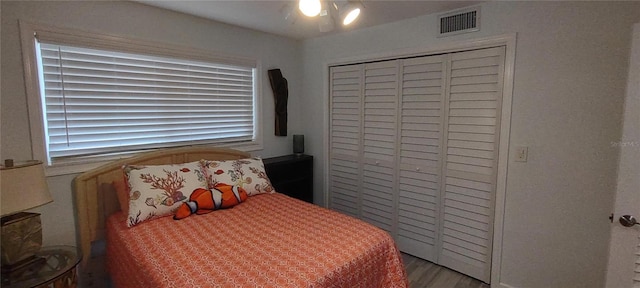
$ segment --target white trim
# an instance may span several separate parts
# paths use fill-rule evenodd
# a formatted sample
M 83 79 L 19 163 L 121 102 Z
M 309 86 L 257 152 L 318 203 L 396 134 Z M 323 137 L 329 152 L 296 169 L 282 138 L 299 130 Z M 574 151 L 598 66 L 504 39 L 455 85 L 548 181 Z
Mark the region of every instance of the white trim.
M 505 284 L 501 283 L 501 269 L 503 233 L 505 212 L 508 163 L 510 140 L 511 113 L 512 109 L 513 88 L 516 50 L 516 33 L 506 35 L 501 40 L 506 47 L 503 88 L 502 110 L 498 166 L 496 186 L 496 192 L 494 216 L 494 227 L 492 255 L 491 283 L 496 283 L 509 287 Z
M 35 58 L 35 43 L 34 34 L 37 28 L 31 23 L 20 20 L 19 25 L 24 69 L 25 87 L 28 107 L 32 158 L 46 163 L 47 158 L 46 151 L 46 142 L 44 137 L 45 133 L 44 128 L 43 111 L 40 102 L 40 83 L 37 76 L 37 61 Z
M 330 66 L 327 62 L 323 66 L 323 96 L 324 94 L 322 106 L 326 109 L 323 113 L 323 124 L 324 122 L 323 132 L 326 137 L 323 137 L 323 150 L 326 152 L 324 156 L 323 167 L 321 167 L 324 176 L 323 180 L 324 186 L 324 207 L 329 209 L 329 166 L 328 164 L 330 159 L 329 146 L 330 137 L 329 136 L 330 116 L 329 118 L 330 100 L 330 91 L 329 86 L 330 80 Z
M 501 272 L 502 247 L 507 179 L 511 117 L 516 43 L 517 33 L 509 33 L 496 36 L 438 44 L 428 47 L 401 49 L 366 55 L 329 60 L 324 63 L 324 122 L 324 135 L 328 135 L 329 127 L 329 92 L 328 88 L 329 78 L 329 67 L 334 66 L 360 63 L 367 61 L 379 61 L 400 58 L 454 52 L 500 46 L 506 46 L 504 74 L 502 108 L 497 175 L 493 231 L 491 282 L 500 287 L 511 287 L 500 282 Z M 325 174 L 324 180 L 325 188 L 325 206 L 328 206 L 328 174 L 329 148 L 328 139 L 324 139 L 325 163 L 323 170 Z
M 254 89 L 254 128 L 255 138 L 252 145 L 243 145 L 243 147 L 230 147 L 232 148 L 244 151 L 254 151 L 263 149 L 263 139 L 262 116 L 263 116 L 262 109 L 263 108 L 262 103 L 262 77 L 263 73 L 262 66 L 262 61 L 255 59 Z
M 50 25 L 41 23 L 19 20 L 20 38 L 24 69 L 25 88 L 28 106 L 32 159 L 47 162 L 46 145 L 43 109 L 41 103 L 41 85 L 37 74 L 36 39 L 51 41 L 55 43 L 62 42 L 89 48 L 110 49 L 118 51 L 170 57 L 250 67 L 254 68 L 254 140 L 240 144 L 229 143 L 207 144 L 237 149 L 243 151 L 255 151 L 263 149 L 262 109 L 262 65 L 260 60 L 171 44 L 139 40 L 113 35 Z M 136 152 L 101 156 L 92 160 L 75 162 L 59 163 L 47 166 L 45 172 L 47 176 L 71 174 L 83 172 L 100 166 L 110 161 L 133 156 Z
M 508 33 L 497 36 L 480 38 L 476 39 L 441 43 L 428 47 L 398 49 L 376 53 L 336 59 L 327 61 L 325 65 L 330 66 L 335 66 L 353 64 L 365 62 L 389 60 L 399 58 L 404 58 L 422 56 L 434 54 L 450 53 L 463 51 L 473 49 L 479 49 L 500 46 L 508 45 L 510 38 L 516 39 L 516 33 Z

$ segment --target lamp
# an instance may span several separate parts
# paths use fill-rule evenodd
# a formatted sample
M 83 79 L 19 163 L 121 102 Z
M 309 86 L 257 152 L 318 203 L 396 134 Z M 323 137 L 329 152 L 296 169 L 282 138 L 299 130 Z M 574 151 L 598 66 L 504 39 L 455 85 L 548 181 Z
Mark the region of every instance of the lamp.
M 364 8 L 361 2 L 357 1 L 349 1 L 340 12 L 343 26 L 344 25 L 348 25 L 352 23 L 357 19 L 360 14 L 361 10 Z
M 1 217 L 1 255 L 2 273 L 10 275 L 22 271 L 38 263 L 43 263 L 44 259 L 35 256 L 42 244 L 42 232 L 40 214 L 21 211 L 34 208 L 54 201 L 49 193 L 42 161 L 30 161 L 13 166 L 13 159 L 5 160 L 5 166 L 0 165 L 0 194 L 1 208 L 0 212 Z
M 320 0 L 299 0 L 299 8 L 301 12 L 305 15 L 309 17 L 313 17 L 317 16 L 320 13 L 321 9 L 321 5 L 322 7 Z
M 295 24 L 298 17 L 298 12 L 310 18 L 314 18 L 319 15 L 319 30 L 322 32 L 328 32 L 333 31 L 336 27 L 335 22 L 339 19 L 343 26 L 347 26 L 353 23 L 360 15 L 364 8 L 363 0 L 298 0 L 298 9 L 292 9 L 292 7 L 289 3 L 285 3 L 280 10 L 280 12 L 285 20 L 291 24 Z

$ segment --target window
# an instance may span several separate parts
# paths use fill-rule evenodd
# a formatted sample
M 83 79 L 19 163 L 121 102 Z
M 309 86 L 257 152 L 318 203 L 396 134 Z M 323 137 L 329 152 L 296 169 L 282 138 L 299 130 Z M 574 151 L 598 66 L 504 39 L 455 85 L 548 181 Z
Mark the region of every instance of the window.
M 253 137 L 253 68 L 143 55 L 43 43 L 39 43 L 39 66 L 48 155 L 50 161 L 65 158 L 198 143 L 251 141 Z
M 37 74 L 34 81 L 37 86 L 44 157 L 50 165 L 90 162 L 128 153 L 157 148 L 205 144 L 237 147 L 257 142 L 256 61 L 226 61 L 218 59 L 201 59 L 185 53 L 183 58 L 174 48 L 169 55 L 163 55 L 154 49 L 153 53 L 145 53 L 144 47 L 136 47 L 129 42 L 120 49 L 111 41 L 102 46 L 99 38 L 96 44 L 87 39 L 72 38 L 70 42 L 61 34 L 34 31 L 33 47 Z

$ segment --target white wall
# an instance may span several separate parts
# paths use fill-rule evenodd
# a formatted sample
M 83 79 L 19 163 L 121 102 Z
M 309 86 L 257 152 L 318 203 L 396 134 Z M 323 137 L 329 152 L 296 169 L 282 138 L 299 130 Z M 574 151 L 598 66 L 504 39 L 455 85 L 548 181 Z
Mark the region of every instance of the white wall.
M 613 145 L 619 138 L 632 23 L 640 21 L 640 2 L 504 2 L 482 3 L 481 32 L 436 39 L 437 25 L 436 16 L 425 16 L 344 34 L 303 41 L 304 76 L 302 113 L 315 121 L 305 121 L 304 128 L 308 140 L 307 150 L 316 157 L 315 173 L 316 201 L 323 202 L 326 135 L 323 130 L 328 117 L 325 69 L 327 63 L 341 59 L 384 53 L 396 50 L 427 48 L 449 42 L 517 32 L 517 40 L 511 128 L 511 155 L 515 146 L 529 146 L 529 159 L 526 164 L 509 161 L 508 169 L 501 272 L 501 283 L 514 287 L 602 287 L 604 283 L 609 235 L 609 214 L 612 208 L 618 153 Z
M 22 2 L 1 1 L 2 14 L 1 41 L 0 158 L 31 159 L 30 140 L 17 19 L 23 19 L 123 36 L 188 46 L 242 56 L 256 57 L 262 61 L 263 132 L 265 149 L 254 154 L 268 157 L 291 152 L 291 137 L 282 138 L 273 136 L 273 100 L 266 73 L 269 68 L 281 68 L 289 83 L 289 134 L 306 134 L 306 150 L 315 157 L 315 203 L 323 203 L 325 142 L 324 125 L 327 115 L 324 76 L 324 65 L 332 60 L 410 48 L 426 48 L 448 42 L 518 32 L 512 116 L 511 146 L 529 145 L 529 163 L 509 163 L 501 282 L 514 287 L 603 287 L 609 231 L 608 215 L 611 210 L 618 150 L 610 144 L 619 140 L 631 24 L 640 21 L 640 2 L 579 3 L 575 2 L 496 2 L 482 4 L 482 28 L 481 32 L 436 39 L 436 16 L 425 16 L 344 34 L 313 39 L 302 42 L 239 28 L 131 2 Z M 75 175 L 64 175 L 48 179 L 55 202 L 37 210 L 43 214 L 44 244 L 75 244 L 71 181 Z
M 18 19 L 77 29 L 196 48 L 232 55 L 256 58 L 261 61 L 263 70 L 259 74 L 262 80 L 262 120 L 264 150 L 252 153 L 266 157 L 290 154 L 292 150 L 292 137 L 274 137 L 274 101 L 266 70 L 279 67 L 289 82 L 289 135 L 302 133 L 300 121 L 301 87 L 300 42 L 286 38 L 228 25 L 127 1 L 72 1 L 68 2 L 54 1 L 1 1 L 2 24 L 1 31 L 1 83 L 0 116 L 1 126 L 0 159 L 12 158 L 18 160 L 32 159 L 28 113 L 19 36 Z M 75 245 L 75 228 L 71 185 L 74 175 L 49 177 L 48 181 L 54 202 L 37 209 L 42 214 L 44 245 Z

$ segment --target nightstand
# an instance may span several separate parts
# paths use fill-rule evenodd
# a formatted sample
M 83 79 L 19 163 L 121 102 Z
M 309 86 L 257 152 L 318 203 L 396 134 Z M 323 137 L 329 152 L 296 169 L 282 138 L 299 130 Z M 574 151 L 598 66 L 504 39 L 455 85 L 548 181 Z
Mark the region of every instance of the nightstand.
M 31 287 L 36 287 L 40 288 L 49 287 L 76 287 L 77 283 L 77 266 L 81 259 L 81 254 L 76 247 L 66 246 L 51 246 L 49 247 L 44 247 L 36 255 L 45 259 L 45 263 L 37 267 L 31 268 L 25 271 L 20 275 L 12 279 L 8 279 L 2 278 L 2 288 Z
M 311 203 L 313 203 L 313 157 L 309 155 L 298 154 L 262 159 L 266 169 L 265 170 L 272 184 L 277 192 Z

